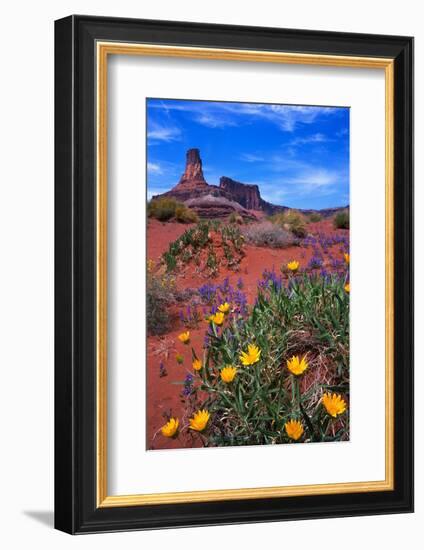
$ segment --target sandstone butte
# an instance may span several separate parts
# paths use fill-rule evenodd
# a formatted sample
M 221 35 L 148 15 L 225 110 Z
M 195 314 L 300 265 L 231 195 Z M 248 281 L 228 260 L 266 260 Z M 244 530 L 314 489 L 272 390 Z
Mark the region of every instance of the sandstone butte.
M 203 218 L 224 218 L 232 213 L 236 213 L 246 219 L 255 220 L 263 214 L 268 215 L 278 212 L 285 212 L 289 207 L 272 204 L 262 199 L 258 185 L 241 183 L 225 176 L 221 177 L 219 186 L 208 184 L 204 178 L 202 162 L 199 149 L 193 148 L 186 151 L 186 162 L 185 169 L 178 183 L 167 192 L 153 197 L 152 200 L 167 197 L 176 199 L 195 211 Z M 344 208 L 330 208 L 319 211 L 325 218 Z M 314 210 L 302 210 L 305 214 L 315 212 Z

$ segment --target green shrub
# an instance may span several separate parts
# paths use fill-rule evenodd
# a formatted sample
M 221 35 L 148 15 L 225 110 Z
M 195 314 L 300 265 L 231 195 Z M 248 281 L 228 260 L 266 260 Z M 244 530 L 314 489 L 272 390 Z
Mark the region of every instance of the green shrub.
M 316 223 L 314 222 L 318 222 L 322 220 L 322 216 L 318 212 L 314 212 L 309 215 L 309 222 Z
M 195 223 L 198 221 L 198 217 L 196 213 L 188 208 L 183 204 L 178 202 L 174 198 L 162 197 L 162 198 L 151 200 L 148 204 L 148 216 L 159 220 L 160 221 L 167 221 L 174 219 L 181 223 Z
M 174 217 L 176 208 L 178 204 L 176 200 L 172 198 L 161 198 L 159 199 L 155 199 L 150 201 L 148 205 L 148 216 L 159 220 L 160 221 L 167 221 Z
M 200 271 L 207 269 L 212 277 L 216 275 L 220 265 L 226 265 L 230 269 L 237 270 L 240 262 L 244 254 L 243 248 L 244 244 L 244 239 L 239 228 L 231 225 L 221 225 L 221 223 L 213 221 L 202 221 L 195 226 L 188 229 L 177 239 L 169 244 L 168 250 L 162 255 L 162 259 L 167 269 L 168 274 L 184 264 L 189 264 L 192 260 Z M 218 258 L 211 242 L 213 232 L 215 234 L 215 238 L 219 241 L 218 250 L 222 249 L 223 255 L 221 259 L 221 252 Z
M 285 248 L 295 244 L 295 239 L 291 233 L 281 227 L 270 222 L 265 221 L 257 224 L 251 224 L 243 229 L 243 234 L 245 237 L 246 241 L 257 246 L 276 248 Z
M 197 214 L 192 210 L 181 204 L 176 207 L 175 212 L 175 218 L 178 222 L 185 223 L 197 223 L 199 220 Z
M 342 229 L 349 229 L 350 225 L 349 212 L 348 210 L 344 210 L 342 211 L 337 213 L 334 218 L 333 223 L 335 228 Z
M 296 210 L 287 210 L 289 211 L 278 213 L 273 215 L 270 219 L 274 224 L 278 225 L 284 229 L 291 231 L 296 237 L 302 238 L 306 237 L 307 233 L 306 226 L 305 217 Z
M 234 212 L 232 213 L 231 213 L 228 219 L 229 223 L 243 225 L 244 222 L 242 216 Z

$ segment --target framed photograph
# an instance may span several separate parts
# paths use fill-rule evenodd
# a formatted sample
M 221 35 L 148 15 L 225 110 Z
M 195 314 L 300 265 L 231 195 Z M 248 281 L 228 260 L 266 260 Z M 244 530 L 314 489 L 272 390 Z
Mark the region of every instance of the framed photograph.
M 70 16 L 55 23 L 55 316 L 55 526 L 62 531 L 79 533 L 408 512 L 413 508 L 413 38 L 404 37 L 77 16 Z

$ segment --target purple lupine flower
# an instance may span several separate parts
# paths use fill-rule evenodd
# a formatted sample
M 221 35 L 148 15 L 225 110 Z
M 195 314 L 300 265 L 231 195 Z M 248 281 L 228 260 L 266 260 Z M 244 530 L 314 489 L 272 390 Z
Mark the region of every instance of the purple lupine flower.
M 264 288 L 268 287 L 270 283 L 276 287 L 278 289 L 280 289 L 282 284 L 282 277 L 277 275 L 275 272 L 274 267 L 270 270 L 266 269 L 263 273 L 262 275 L 263 279 L 263 283 L 264 284 L 260 285 L 263 289 Z
M 211 303 L 215 297 L 216 289 L 215 285 L 210 284 L 206 284 L 199 287 L 198 292 L 202 300 L 203 301 L 207 303 Z
M 181 393 L 182 397 L 188 397 L 192 394 L 194 390 L 193 383 L 193 377 L 194 376 L 189 373 L 188 373 L 185 378 L 184 383 L 184 387 Z
M 161 361 L 159 365 L 159 377 L 162 377 L 160 378 L 167 376 L 167 371 L 163 362 Z
M 323 264 L 323 262 L 322 257 L 316 254 L 312 256 L 308 264 L 308 268 L 310 269 L 314 269 L 321 268 Z
M 224 293 L 228 290 L 230 286 L 229 281 L 229 277 L 227 276 L 224 280 L 221 286 L 221 290 L 222 289 Z

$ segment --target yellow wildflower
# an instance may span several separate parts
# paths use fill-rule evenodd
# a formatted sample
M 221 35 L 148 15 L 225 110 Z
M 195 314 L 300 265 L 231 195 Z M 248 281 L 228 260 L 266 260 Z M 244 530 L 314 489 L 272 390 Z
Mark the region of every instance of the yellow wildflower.
M 147 270 L 149 273 L 153 271 L 155 263 L 154 260 L 150 259 L 148 259 L 147 264 Z
M 178 364 L 182 364 L 184 362 L 184 358 L 181 354 L 177 354 L 176 353 L 175 358 Z
M 346 263 L 349 264 L 350 262 L 350 254 L 348 253 L 344 253 L 344 258 Z
M 288 437 L 296 441 L 300 439 L 300 438 L 304 432 L 304 430 L 301 422 L 297 420 L 291 420 L 287 422 L 286 422 L 284 427 Z
M 345 401 L 340 394 L 335 394 L 325 393 L 322 398 L 322 402 L 328 414 L 334 418 L 335 418 L 345 412 L 347 406 Z
M 201 360 L 197 359 L 195 359 L 192 364 L 192 366 L 195 371 L 200 371 L 202 367 L 202 363 Z
M 179 340 L 184 344 L 188 344 L 190 341 L 190 332 L 188 331 L 181 333 L 178 337 Z
M 189 421 L 190 425 L 190 428 L 196 431 L 200 432 L 204 430 L 208 422 L 210 417 L 210 414 L 206 409 L 197 411 Z
M 230 309 L 230 305 L 226 302 L 222 304 L 218 307 L 218 310 L 222 313 L 226 314 L 228 313 Z
M 235 377 L 238 369 L 232 366 L 226 366 L 221 370 L 220 374 L 221 378 L 225 383 L 229 383 L 233 381 Z
M 178 418 L 175 418 L 171 417 L 167 423 L 163 426 L 162 425 L 161 431 L 162 435 L 166 437 L 173 437 L 177 433 L 179 425 L 179 421 Z
M 250 344 L 248 346 L 248 350 L 249 351 L 245 352 L 242 351 L 240 355 L 240 359 L 243 365 L 246 366 L 252 365 L 260 360 L 261 351 L 256 345 Z
M 305 355 L 301 358 L 298 356 L 292 356 L 290 360 L 289 358 L 287 361 L 287 367 L 289 370 L 293 375 L 298 376 L 304 373 L 304 371 L 309 367 L 308 362 Z
M 346 283 L 344 287 L 344 289 L 346 293 L 350 293 L 350 283 Z
M 217 312 L 209 317 L 209 321 L 210 321 L 219 326 L 223 324 L 225 316 L 224 313 L 220 312 Z
M 298 270 L 300 265 L 298 261 L 295 260 L 291 260 L 287 265 L 287 267 L 290 271 L 295 272 Z

